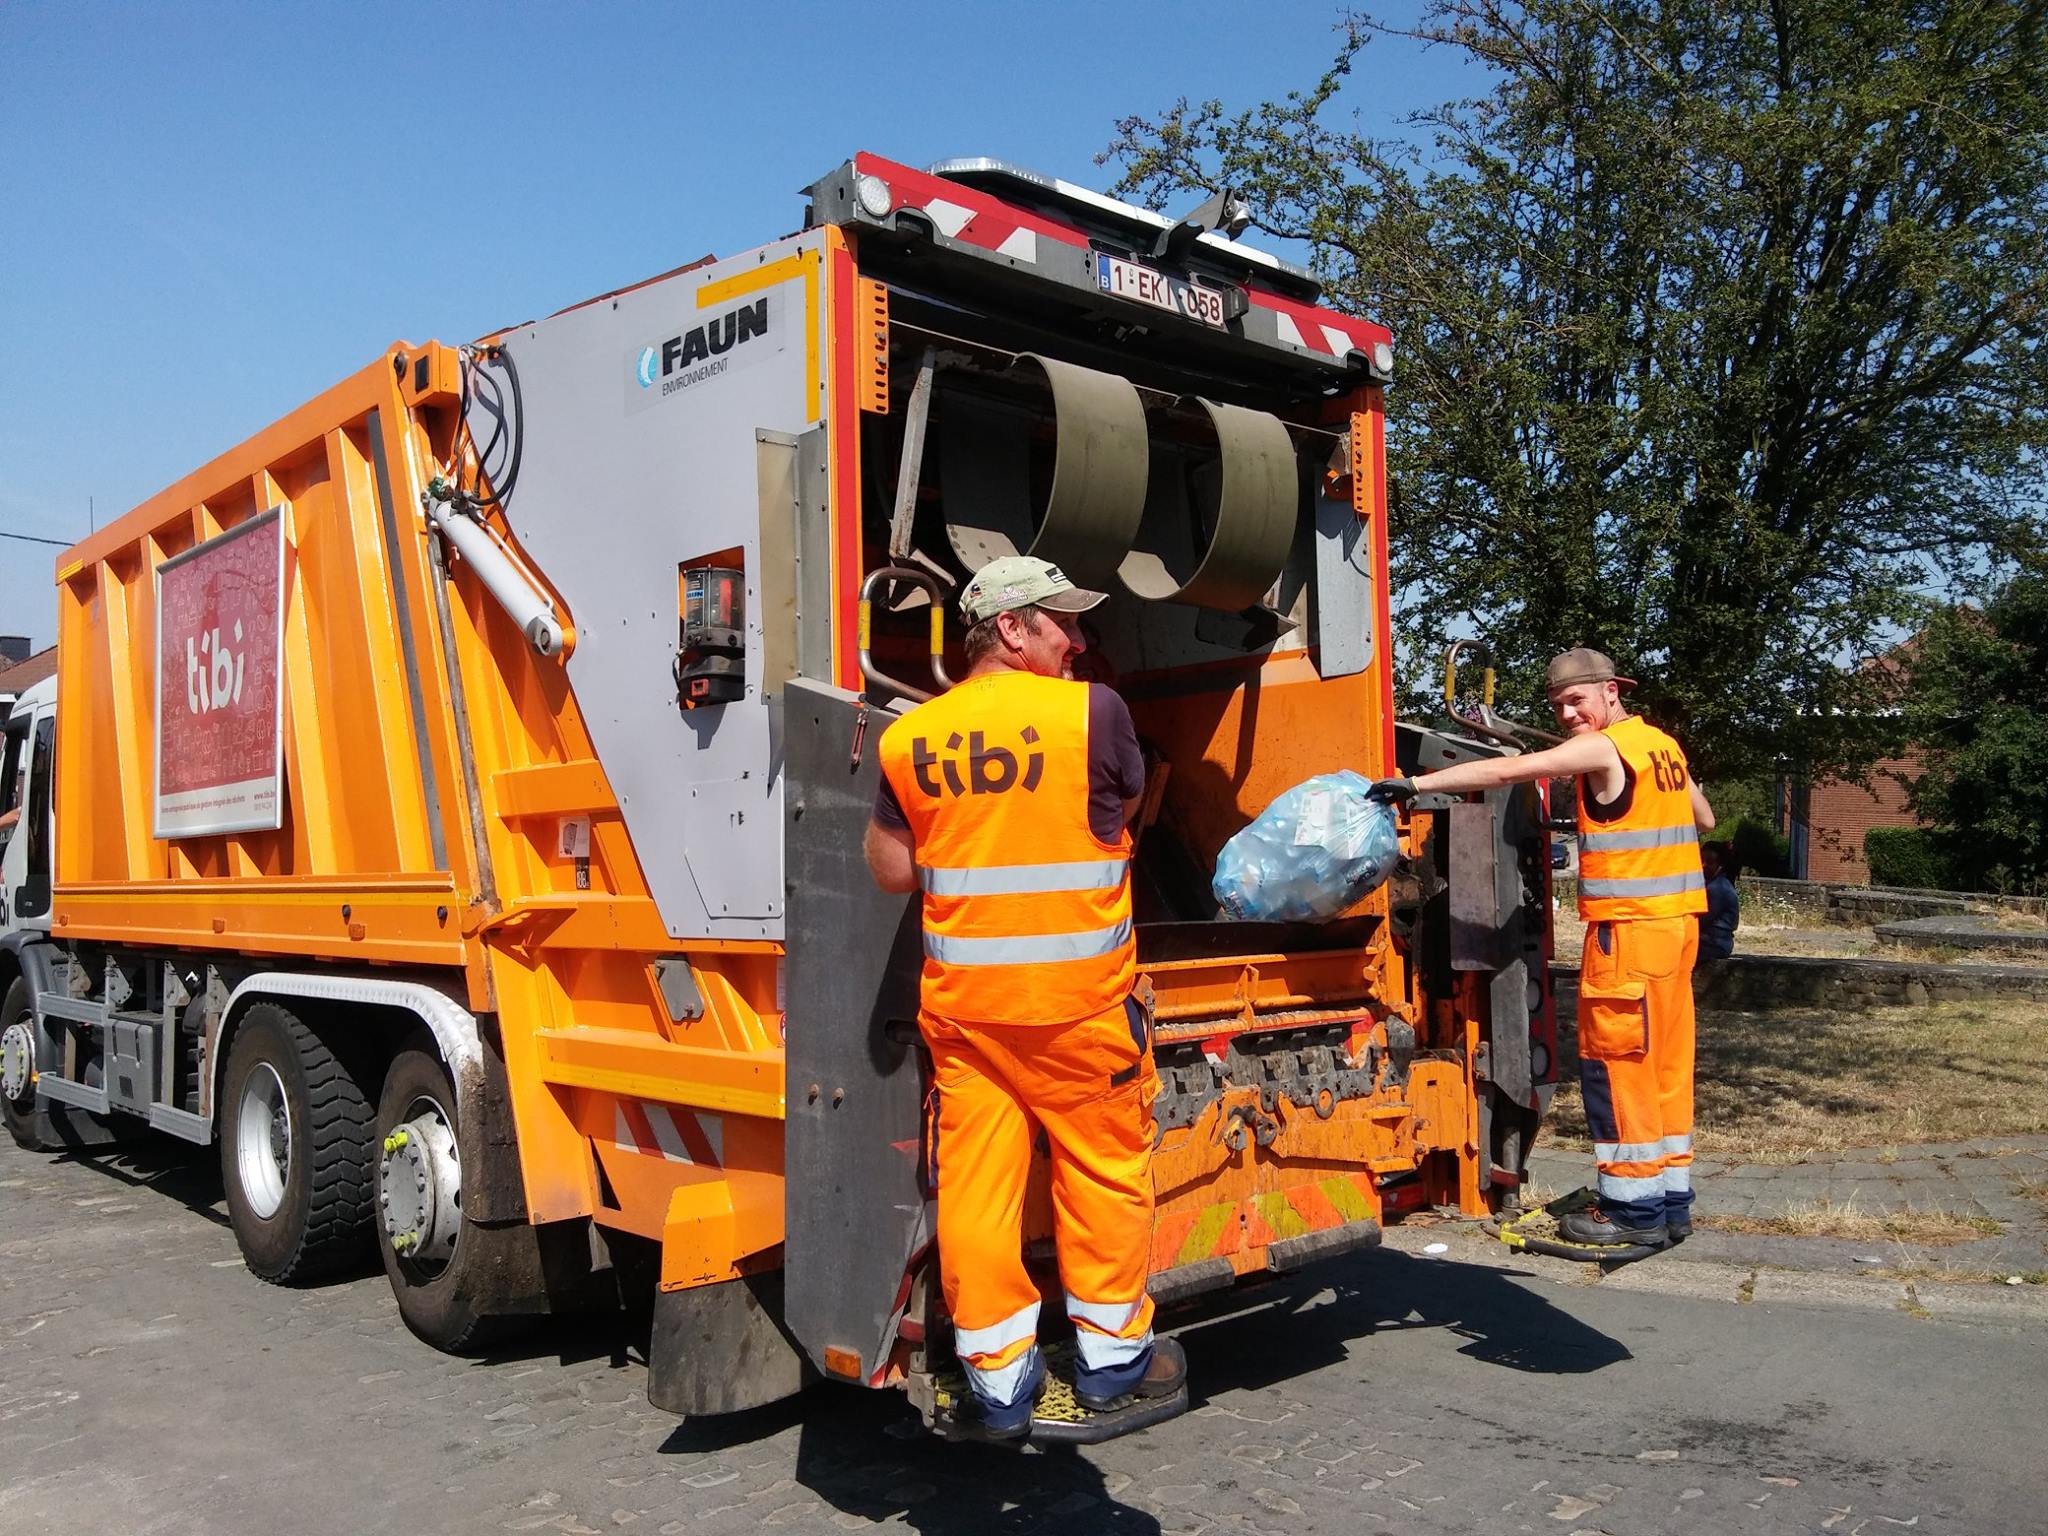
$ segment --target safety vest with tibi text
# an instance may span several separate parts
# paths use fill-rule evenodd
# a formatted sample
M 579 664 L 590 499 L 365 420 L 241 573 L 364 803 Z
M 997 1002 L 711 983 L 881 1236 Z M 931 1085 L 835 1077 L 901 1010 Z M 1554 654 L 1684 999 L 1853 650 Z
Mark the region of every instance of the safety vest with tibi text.
M 1588 777 L 1578 780 L 1577 832 L 1580 852 L 1579 913 L 1588 922 L 1670 917 L 1705 912 L 1707 904 L 1686 759 L 1674 738 L 1632 715 L 1603 729 L 1620 754 L 1624 769 L 1624 787 L 1613 803 L 1601 807 L 1591 798 Z
M 1091 830 L 1089 812 L 1089 685 L 1022 672 L 1000 672 L 968 679 L 890 725 L 880 744 L 881 765 L 914 836 L 922 903 L 924 954 L 921 1001 L 925 1012 L 970 1023 L 1059 1025 L 1104 1012 L 1122 1002 L 1136 979 L 1127 831 L 1104 843 Z

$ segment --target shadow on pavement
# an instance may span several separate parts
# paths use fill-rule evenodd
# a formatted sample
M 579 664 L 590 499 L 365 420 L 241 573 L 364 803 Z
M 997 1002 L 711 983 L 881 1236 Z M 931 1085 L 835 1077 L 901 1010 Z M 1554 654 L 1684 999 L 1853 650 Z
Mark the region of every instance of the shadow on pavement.
M 1341 1361 L 1374 1333 L 1438 1327 L 1468 1341 L 1458 1353 L 1491 1364 L 1534 1374 L 1583 1375 L 1632 1358 L 1626 1347 L 1516 1282 L 1527 1274 L 1377 1249 L 1236 1296 L 1237 1310 L 1226 1317 L 1190 1320 L 1175 1327 L 1189 1353 L 1196 1405 L 1228 1391 L 1259 1390 Z
M 175 1200 L 217 1226 L 228 1227 L 218 1150 L 162 1135 L 140 1132 L 134 1138 L 95 1148 L 85 1148 L 54 1154 L 53 1161 L 80 1164 L 131 1188 L 148 1190 Z
M 1515 1273 L 1380 1251 L 1352 1258 L 1254 1289 L 1243 1289 L 1166 1319 L 1189 1353 L 1195 1408 L 1232 1393 L 1262 1391 L 1349 1359 L 1381 1332 L 1436 1328 L 1465 1341 L 1458 1353 L 1514 1371 L 1582 1375 L 1631 1358 L 1627 1348 L 1517 1283 Z M 841 1513 L 866 1521 L 899 1519 L 928 1536 L 963 1536 L 1040 1530 L 1157 1533 L 1156 1518 L 1119 1500 L 1092 1454 L 1082 1449 L 1019 1450 L 939 1441 L 923 1433 L 909 1404 L 895 1395 L 826 1384 L 784 1402 L 740 1415 L 682 1423 L 661 1447 L 668 1454 L 718 1454 L 798 1431 L 795 1480 Z
M 611 1370 L 647 1368 L 651 1318 L 646 1308 L 631 1310 L 597 1309 L 540 1316 L 510 1324 L 485 1347 L 469 1356 L 476 1367 L 485 1368 L 548 1360 L 565 1367 L 603 1359 Z
M 718 1454 L 799 1430 L 794 1479 L 838 1511 L 866 1522 L 898 1519 L 927 1536 L 971 1536 L 1052 1528 L 1156 1536 L 1161 1526 L 1152 1516 L 1116 1500 L 1095 1462 L 1073 1448 L 1021 1449 L 939 1441 L 924 1432 L 908 1402 L 893 1392 L 864 1391 L 825 1382 L 792 1399 L 743 1414 L 685 1422 L 661 1446 L 667 1454 Z

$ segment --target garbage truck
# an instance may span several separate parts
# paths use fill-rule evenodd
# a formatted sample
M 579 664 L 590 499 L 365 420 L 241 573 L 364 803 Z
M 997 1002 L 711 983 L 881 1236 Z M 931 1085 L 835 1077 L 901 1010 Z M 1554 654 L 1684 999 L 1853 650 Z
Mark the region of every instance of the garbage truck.
M 860 153 L 810 186 L 801 231 L 739 255 L 698 262 L 461 345 L 403 342 L 58 557 L 58 674 L 17 702 L 5 730 L 0 1110 L 24 1147 L 85 1146 L 141 1129 L 218 1146 L 230 1223 L 249 1272 L 266 1282 L 305 1283 L 380 1254 L 403 1322 L 431 1346 L 467 1351 L 523 1317 L 623 1299 L 651 1304 L 650 1400 L 690 1416 L 756 1407 L 823 1378 L 906 1392 L 937 1432 L 970 1434 L 939 1285 L 917 1019 L 917 900 L 878 894 L 861 857 L 883 725 L 961 668 L 955 600 L 966 574 L 998 554 L 1034 553 L 1113 597 L 1088 617 L 1090 674 L 1126 699 L 1149 762 L 1133 869 L 1140 993 L 1153 1015 L 1158 1082 L 1151 1292 L 1166 1306 L 1360 1249 L 1416 1211 L 1488 1212 L 1513 1195 L 1556 1074 L 1543 813 L 1523 792 L 1412 807 L 1395 877 L 1332 922 L 1227 921 L 1209 890 L 1219 848 L 1283 790 L 1318 771 L 1419 771 L 1500 746 L 1395 721 L 1382 414 L 1396 359 L 1388 330 L 1321 304 L 1313 276 L 1232 236 L 1226 199 L 1179 220 L 993 159 L 912 167 Z M 1026 1260 L 1056 1287 L 1042 1151 L 1026 1213 Z M 1105 1438 L 1129 1423 L 1080 1411 L 1046 1437 Z

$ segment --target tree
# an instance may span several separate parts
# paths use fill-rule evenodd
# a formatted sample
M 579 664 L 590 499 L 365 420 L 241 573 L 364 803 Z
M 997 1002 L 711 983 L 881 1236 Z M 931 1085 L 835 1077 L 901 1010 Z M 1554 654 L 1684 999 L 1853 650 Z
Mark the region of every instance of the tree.
M 1910 808 L 1933 829 L 1933 840 L 1962 889 L 2048 890 L 2048 717 L 2040 713 L 2048 697 L 2048 574 L 2023 571 L 1993 596 L 1981 612 L 1962 606 L 1936 616 L 1911 649 L 1912 688 L 1905 694 L 1904 725 L 1925 752 L 1922 772 L 1907 787 Z
M 1307 89 L 1246 111 L 1211 102 L 1124 121 L 1106 156 L 1122 162 L 1122 189 L 1156 205 L 1230 185 L 1248 198 L 1259 230 L 1308 244 L 1331 303 L 1390 323 L 1400 359 L 1389 403 L 1390 518 L 1407 653 L 1419 660 L 1448 628 L 1481 628 L 1517 697 L 1537 698 L 1542 663 L 1556 648 L 1592 643 L 1642 671 L 1646 708 L 1686 740 L 1704 775 L 1856 769 L 1884 746 L 1868 658 L 1911 622 L 1917 598 L 2042 548 L 2036 489 L 2048 428 L 2047 54 L 2041 4 L 1929 0 L 1432 0 L 1409 36 L 1484 63 L 1488 90 L 1415 119 L 1420 144 L 1370 139 L 1342 122 L 1340 91 L 1385 25 L 1350 17 L 1334 65 Z

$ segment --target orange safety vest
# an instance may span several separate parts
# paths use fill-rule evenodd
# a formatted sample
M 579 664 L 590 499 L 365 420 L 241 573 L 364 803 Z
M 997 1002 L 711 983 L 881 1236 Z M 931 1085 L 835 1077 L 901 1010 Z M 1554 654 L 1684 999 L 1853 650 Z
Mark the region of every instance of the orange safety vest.
M 1706 912 L 1707 903 L 1685 755 L 1672 737 L 1632 715 L 1603 729 L 1621 755 L 1626 783 L 1618 802 L 1602 811 L 1590 803 L 1586 778 L 1578 780 L 1577 824 L 1580 856 L 1579 913 L 1587 922 L 1655 918 Z
M 1088 684 L 1019 672 L 998 672 L 970 678 L 891 724 L 880 739 L 880 765 L 912 829 L 923 899 L 922 1005 L 931 1015 L 967 1023 L 1059 1025 L 1101 1013 L 1121 1003 L 1135 982 L 1135 950 L 1129 882 L 1130 837 L 1122 828 L 1113 843 L 1096 838 L 1089 821 Z

